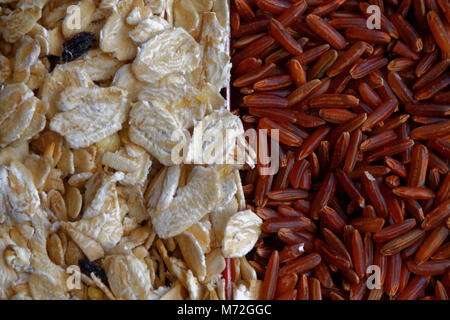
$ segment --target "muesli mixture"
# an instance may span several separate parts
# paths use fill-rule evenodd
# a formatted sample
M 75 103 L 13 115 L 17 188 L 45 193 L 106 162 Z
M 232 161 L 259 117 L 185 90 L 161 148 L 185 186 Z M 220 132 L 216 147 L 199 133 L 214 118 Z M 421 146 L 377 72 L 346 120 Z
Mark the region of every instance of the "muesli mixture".
M 233 158 L 236 152 L 233 141 L 244 143 L 241 119 L 227 110 L 221 91 L 228 83 L 231 66 L 227 43 L 229 36 L 229 8 L 226 0 L 0 0 L 0 254 L 0 299 L 197 299 L 258 298 L 261 282 L 245 257 L 259 238 L 262 220 L 247 208 L 238 170 L 244 166 L 254 167 L 255 156 L 251 149 L 246 149 L 245 164 L 224 164 L 213 150 L 227 145 L 225 159 Z M 234 133 L 229 140 L 217 142 L 213 137 L 230 130 Z M 202 128 L 209 138 L 201 140 L 200 148 L 194 147 Z M 195 160 L 212 153 L 212 161 L 207 164 Z M 186 151 L 178 162 L 174 157 L 175 148 Z M 233 268 L 233 283 L 228 275 Z

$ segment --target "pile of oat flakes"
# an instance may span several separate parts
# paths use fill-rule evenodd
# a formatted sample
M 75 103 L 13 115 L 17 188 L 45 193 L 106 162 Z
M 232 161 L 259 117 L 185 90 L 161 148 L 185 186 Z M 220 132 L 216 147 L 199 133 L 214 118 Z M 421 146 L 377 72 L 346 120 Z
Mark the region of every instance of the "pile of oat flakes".
M 258 298 L 260 283 L 245 257 L 259 237 L 261 219 L 246 208 L 239 172 L 242 165 L 220 164 L 204 165 L 194 164 L 195 152 L 192 148 L 198 126 L 211 133 L 234 129 L 236 139 L 243 143 L 243 127 L 238 117 L 230 113 L 220 92 L 228 83 L 230 66 L 227 50 L 229 9 L 227 0 L 0 0 L 0 254 L 0 299 L 225 299 L 226 283 L 222 276 L 226 258 L 232 258 L 234 278 L 234 298 Z M 61 59 L 63 44 L 82 31 L 92 33 L 96 40 L 92 48 L 80 57 L 64 64 Z M 71 267 L 80 265 L 80 260 L 98 272 L 82 271 L 80 288 L 68 286 Z M 187 151 L 183 164 L 173 163 L 172 150 L 180 146 Z M 205 139 L 199 151 L 204 154 L 217 147 L 217 140 Z M 247 148 L 246 165 L 254 165 L 254 154 Z M 225 156 L 233 158 L 236 150 L 231 148 Z

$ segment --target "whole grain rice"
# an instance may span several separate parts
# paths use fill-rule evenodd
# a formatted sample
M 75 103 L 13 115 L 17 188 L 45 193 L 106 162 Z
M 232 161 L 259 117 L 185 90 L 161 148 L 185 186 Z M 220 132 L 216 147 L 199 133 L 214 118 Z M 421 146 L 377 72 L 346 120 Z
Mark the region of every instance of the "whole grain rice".
M 235 95 L 235 108 L 249 128 L 269 128 L 265 123 L 270 119 L 270 128 L 280 128 L 285 137 L 301 132 L 303 141 L 280 139 L 280 170 L 273 176 L 242 174 L 247 190 L 246 199 L 264 221 L 260 245 L 264 247 L 267 258 L 256 257 L 256 251 L 248 255 L 250 263 L 265 271 L 264 284 L 272 290 L 267 298 L 290 299 L 295 295 L 297 300 L 320 299 L 344 300 L 419 299 L 448 299 L 448 223 L 450 214 L 448 161 L 450 156 L 449 102 L 449 8 L 448 1 L 425 2 L 415 1 L 376 1 L 364 2 L 339 0 L 327 1 L 246 1 L 258 19 L 269 19 L 271 23 L 254 30 L 242 29 L 246 36 L 255 35 L 255 40 L 234 51 L 234 63 L 244 58 L 259 61 L 258 70 L 268 70 L 266 75 L 258 73 L 257 83 L 268 84 L 277 81 L 289 101 L 285 106 L 279 97 L 261 108 L 246 108 L 240 103 L 249 99 L 243 91 Z M 369 30 L 365 24 L 370 16 L 367 7 L 374 4 L 381 8 L 381 29 Z M 365 269 L 372 265 L 379 266 L 381 288 L 368 288 L 365 282 L 370 275 Z M 232 70 L 232 79 L 250 79 L 257 71 L 237 69 L 236 64 Z M 238 26 L 231 43 L 242 43 Z M 280 271 L 275 275 L 273 256 L 281 256 L 276 264 Z M 238 14 L 232 18 L 244 24 L 249 22 Z M 305 253 L 293 254 L 302 245 Z M 308 227 L 300 222 L 309 217 Z M 302 48 L 303 52 L 295 52 L 293 47 Z

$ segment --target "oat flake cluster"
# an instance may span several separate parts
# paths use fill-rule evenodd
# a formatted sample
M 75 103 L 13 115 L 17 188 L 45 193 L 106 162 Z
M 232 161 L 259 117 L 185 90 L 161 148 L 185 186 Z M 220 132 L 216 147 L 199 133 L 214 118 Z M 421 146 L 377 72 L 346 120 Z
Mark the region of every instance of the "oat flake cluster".
M 229 83 L 230 58 L 227 52 L 229 9 L 225 0 L 0 0 L 0 254 L 0 299 L 224 299 L 226 283 L 222 276 L 228 258 L 234 258 L 234 298 L 257 298 L 260 286 L 256 273 L 245 257 L 259 237 L 262 220 L 247 208 L 238 171 L 243 165 L 199 165 L 195 163 L 189 136 L 201 125 L 212 133 L 234 129 L 235 137 L 242 140 L 243 127 L 238 117 L 229 112 L 220 91 Z M 80 31 L 96 38 L 90 50 L 76 58 L 66 52 L 61 60 L 63 45 L 75 36 L 80 42 Z M 80 288 L 68 287 L 68 268 L 80 265 L 82 271 Z M 188 151 L 187 164 L 175 164 L 171 157 L 172 149 L 180 144 Z M 206 153 L 215 147 L 215 140 L 204 141 L 200 153 Z M 246 162 L 253 167 L 254 159 L 249 151 Z M 231 148 L 226 157 L 233 157 L 235 150 Z

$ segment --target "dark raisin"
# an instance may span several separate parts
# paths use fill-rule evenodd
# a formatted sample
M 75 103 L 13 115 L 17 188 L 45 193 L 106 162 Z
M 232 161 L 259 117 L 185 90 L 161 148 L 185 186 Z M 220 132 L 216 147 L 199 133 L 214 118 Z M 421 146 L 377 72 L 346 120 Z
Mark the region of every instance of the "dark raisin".
M 83 273 L 90 277 L 90 275 L 92 272 L 106 285 L 108 285 L 108 282 L 105 271 L 99 266 L 96 264 L 88 260 L 80 260 L 79 259 L 78 264 L 80 268 Z
M 85 53 L 92 48 L 95 38 L 94 34 L 90 32 L 80 32 L 68 40 L 63 43 L 62 56 L 62 61 L 66 63 L 74 60 L 80 57 Z

